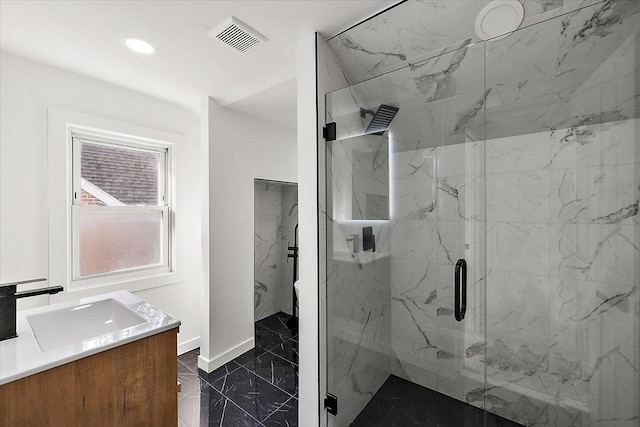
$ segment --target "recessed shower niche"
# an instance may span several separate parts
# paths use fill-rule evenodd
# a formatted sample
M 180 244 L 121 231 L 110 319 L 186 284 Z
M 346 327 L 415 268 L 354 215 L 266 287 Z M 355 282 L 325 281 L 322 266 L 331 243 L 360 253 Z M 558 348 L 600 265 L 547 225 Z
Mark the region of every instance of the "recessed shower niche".
M 294 265 L 297 261 L 297 226 L 298 216 L 297 207 L 298 203 L 297 184 L 256 179 L 254 183 L 254 306 L 255 322 L 277 313 L 282 312 L 289 315 L 294 314 L 292 308 L 294 304 L 293 289 L 295 270 Z
M 387 135 L 368 134 L 337 141 L 331 147 L 331 163 L 334 179 L 332 183 L 332 189 L 334 197 L 333 214 L 337 220 L 389 220 L 389 168 L 388 139 Z

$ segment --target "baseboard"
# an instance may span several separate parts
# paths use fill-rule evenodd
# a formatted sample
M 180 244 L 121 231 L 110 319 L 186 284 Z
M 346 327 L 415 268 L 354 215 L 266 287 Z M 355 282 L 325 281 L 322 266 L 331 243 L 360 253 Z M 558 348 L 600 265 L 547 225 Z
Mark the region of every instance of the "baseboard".
M 218 355 L 211 359 L 206 359 L 201 354 L 198 358 L 198 367 L 203 370 L 209 373 L 231 361 L 237 357 L 254 348 L 255 344 L 254 337 L 252 337 L 244 342 L 243 342 L 223 353 Z
M 177 352 L 178 355 L 181 355 L 197 348 L 200 346 L 200 337 L 196 337 L 194 338 L 181 343 L 178 343 Z

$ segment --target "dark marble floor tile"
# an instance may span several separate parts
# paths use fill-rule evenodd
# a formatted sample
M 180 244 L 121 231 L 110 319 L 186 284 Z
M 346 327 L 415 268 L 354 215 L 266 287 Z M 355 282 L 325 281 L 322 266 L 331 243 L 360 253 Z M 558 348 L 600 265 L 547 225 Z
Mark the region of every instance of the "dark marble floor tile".
M 275 314 L 256 322 L 256 325 L 276 332 L 289 338 L 291 338 L 297 334 L 297 329 L 291 330 L 287 323 L 291 316 L 282 312 L 280 312 Z
M 358 416 L 351 426 L 356 427 L 394 427 L 417 426 L 452 427 L 472 427 L 484 425 L 484 411 L 465 403 L 392 375 L 387 380 Z M 487 414 L 488 426 L 520 427 L 517 424 L 492 414 Z
M 273 414 L 263 421 L 263 425 L 266 427 L 298 427 L 298 401 L 294 398 L 292 398 L 275 411 Z
M 178 356 L 178 360 L 188 367 L 192 372 L 196 373 L 198 368 L 198 357 L 200 353 L 198 348 Z
M 219 391 L 259 421 L 263 420 L 267 417 L 285 402 L 290 399 L 290 395 L 279 389 L 274 386 L 243 367 L 241 367 L 222 378 L 212 384 L 215 389 Z
M 272 352 L 298 365 L 299 356 L 298 349 L 298 342 L 294 340 L 289 340 L 269 350 Z
M 192 394 L 179 402 L 179 418 L 186 424 L 191 427 L 203 427 L 207 426 L 226 427 L 259 427 L 261 424 L 238 406 L 208 385 L 200 391 Z
M 298 366 L 270 352 L 265 353 L 244 364 L 243 366 L 277 387 L 287 392 L 292 396 L 298 392 Z
M 239 364 L 239 365 L 243 365 L 251 361 L 257 357 L 265 353 L 267 351 L 266 350 L 259 347 L 254 347 L 254 348 L 248 351 L 234 359 L 233 361 Z
M 218 368 L 210 373 L 208 373 L 198 368 L 198 375 L 202 378 L 207 382 L 212 385 L 217 381 L 223 378 L 240 367 L 240 365 L 234 361 L 232 361 Z
M 281 344 L 285 342 L 289 339 L 286 335 L 283 335 L 269 329 L 264 328 L 260 326 L 256 326 L 255 333 L 255 338 L 256 346 L 266 350 L 270 350 Z
M 243 366 L 277 387 L 292 395 L 292 396 L 298 392 L 298 366 L 270 352 L 265 353 L 244 364 Z
M 179 361 L 177 362 L 178 372 L 178 379 L 181 384 L 181 391 L 178 395 L 178 399 L 181 400 L 195 392 L 200 390 L 208 384 L 197 374 L 193 372 L 185 365 Z

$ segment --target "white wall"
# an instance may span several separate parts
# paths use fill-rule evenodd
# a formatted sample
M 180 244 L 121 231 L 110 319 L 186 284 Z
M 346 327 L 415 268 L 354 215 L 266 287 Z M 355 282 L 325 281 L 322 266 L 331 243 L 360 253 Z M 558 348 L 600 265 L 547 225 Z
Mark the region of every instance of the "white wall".
M 58 107 L 73 111 L 183 135 L 184 143 L 176 148 L 176 210 L 177 268 L 182 270 L 182 281 L 172 285 L 140 291 L 135 293 L 183 321 L 178 339 L 182 351 L 198 346 L 200 331 L 198 302 L 201 288 L 200 223 L 201 175 L 199 151 L 199 119 L 184 108 L 126 89 L 6 53 L 0 52 L 0 282 L 49 276 L 48 236 L 50 227 L 61 227 L 48 221 L 48 159 L 47 108 Z M 39 297 L 30 301 L 24 300 L 19 303 L 19 309 L 48 302 L 49 297 Z M 77 298 L 81 293 L 66 293 L 55 297 L 55 301 Z M 109 288 L 99 288 L 86 292 L 82 292 L 82 296 L 107 292 Z
M 202 103 L 202 116 L 208 123 L 202 123 L 202 153 L 208 160 L 208 198 L 203 219 L 203 256 L 208 256 L 209 264 L 204 269 L 204 281 L 210 284 L 202 289 L 202 337 L 199 367 L 210 372 L 253 347 L 254 343 L 254 233 L 253 229 L 254 201 L 254 178 L 297 182 L 296 147 L 296 134 L 291 130 L 222 107 L 208 97 Z
M 298 88 L 297 99 L 298 107 L 298 182 L 299 248 L 299 279 L 300 283 L 299 298 L 299 347 L 299 425 L 307 427 L 319 426 L 319 385 L 318 310 L 318 210 L 317 195 L 318 188 L 317 175 L 317 146 L 316 73 L 316 48 L 315 33 L 309 33 L 300 38 L 297 48 L 297 76 Z

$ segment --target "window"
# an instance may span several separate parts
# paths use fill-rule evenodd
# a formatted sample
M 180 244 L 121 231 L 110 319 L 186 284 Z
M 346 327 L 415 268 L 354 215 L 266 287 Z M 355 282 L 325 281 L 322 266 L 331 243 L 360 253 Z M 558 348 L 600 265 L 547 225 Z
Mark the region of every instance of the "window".
M 84 284 L 98 283 L 106 277 L 133 278 L 156 273 L 171 271 L 171 230 L 170 159 L 171 151 L 169 146 L 126 139 L 121 140 L 73 132 L 72 137 L 72 174 L 73 186 L 71 218 L 72 242 L 72 267 L 73 281 Z

